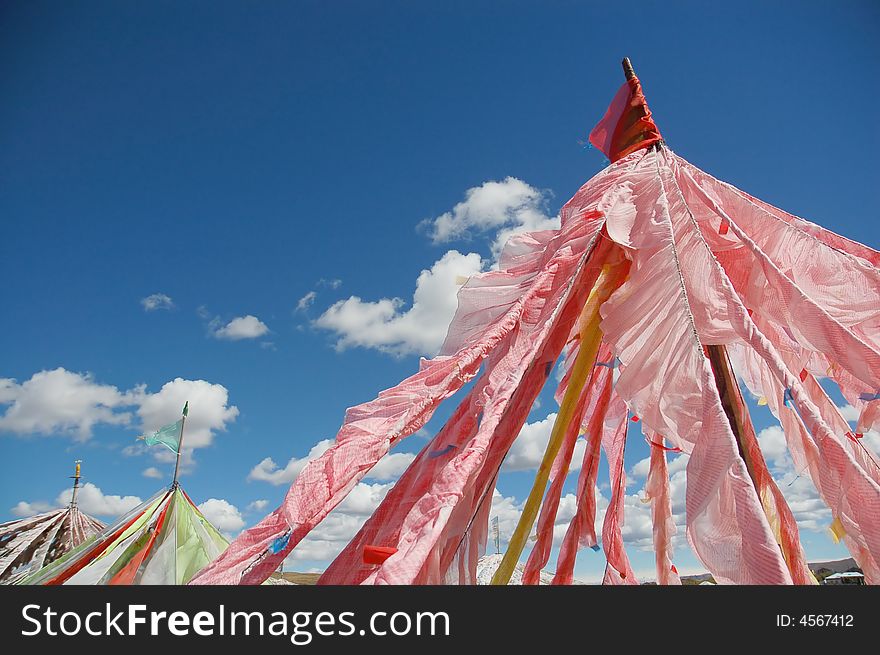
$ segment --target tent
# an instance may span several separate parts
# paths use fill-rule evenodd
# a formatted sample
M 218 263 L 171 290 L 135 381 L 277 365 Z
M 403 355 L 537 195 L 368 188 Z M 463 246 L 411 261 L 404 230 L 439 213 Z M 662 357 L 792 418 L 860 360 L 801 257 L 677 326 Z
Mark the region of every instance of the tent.
M 823 584 L 828 585 L 861 585 L 865 584 L 863 574 L 859 572 L 840 572 L 828 576 L 823 580 Z
M 178 482 L 185 423 L 188 413 L 188 401 L 179 420 L 141 438 L 149 445 L 161 444 L 177 454 L 172 484 L 121 517 L 112 525 L 59 560 L 18 581 L 22 584 L 45 585 L 73 584 L 86 585 L 186 584 L 199 570 L 218 556 L 228 545 L 228 541 L 202 514 Z
M 8 583 L 21 577 L 22 573 L 35 571 L 55 561 L 102 531 L 106 527 L 102 522 L 82 512 L 77 505 L 77 494 L 81 477 L 80 461 L 76 461 L 75 468 L 73 494 L 70 502 L 66 507 L 0 525 L 0 583 Z
M 491 582 L 507 584 L 535 525 L 537 538 L 525 564 L 523 583 L 536 584 L 554 546 L 553 530 L 563 484 L 580 434 L 587 442 L 578 485 L 576 513 L 560 543 L 553 584 L 571 584 L 578 548 L 600 546 L 595 527 L 597 463 L 604 450 L 610 476 L 611 499 L 601 529 L 606 584 L 637 584 L 622 538 L 625 489 L 624 452 L 629 438 L 648 439 L 651 453 L 645 496 L 651 504 L 658 584 L 681 584 L 672 559 L 673 522 L 666 457 L 669 451 L 687 453 L 686 540 L 717 582 L 731 584 L 813 584 L 792 512 L 768 469 L 740 387 L 740 381 L 779 418 L 794 465 L 812 480 L 833 517 L 830 529 L 847 547 L 870 583 L 880 583 L 880 466 L 861 436 L 880 422 L 880 253 L 768 204 L 712 176 L 675 154 L 663 139 L 630 63 L 624 60 L 625 82 L 589 138 L 611 161 L 562 207 L 560 229 L 514 235 L 503 248 L 497 268 L 471 277 L 458 293 L 458 307 L 439 355 L 421 362 L 417 373 L 368 402 L 348 410 L 334 445 L 303 468 L 279 508 L 241 535 L 192 581 L 196 584 L 252 584 L 261 582 L 391 448 L 424 426 L 440 403 L 465 387 L 464 397 L 446 424 L 421 451 L 367 522 L 322 575 L 320 584 L 473 584 L 487 538 L 493 489 L 502 462 L 557 364 L 564 375 L 556 390 L 559 409 L 543 459 L 519 521 Z M 833 381 L 860 417 L 852 428 L 819 381 Z
M 54 563 L 23 579 L 20 583 L 44 585 L 69 584 L 91 585 L 96 584 L 124 585 L 139 584 L 185 584 L 204 566 L 218 556 L 229 543 L 205 518 L 179 484 L 175 483 L 170 489 L 164 489 L 142 504 L 122 517 L 94 538 Z

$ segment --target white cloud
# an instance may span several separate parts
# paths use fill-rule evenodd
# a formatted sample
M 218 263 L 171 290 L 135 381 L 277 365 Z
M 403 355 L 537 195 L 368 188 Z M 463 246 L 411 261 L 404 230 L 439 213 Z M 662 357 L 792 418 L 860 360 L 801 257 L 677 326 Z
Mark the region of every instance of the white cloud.
M 118 516 L 135 508 L 143 502 L 138 496 L 131 496 L 109 495 L 103 493 L 101 489 L 93 484 L 88 482 L 80 487 L 77 497 L 77 504 L 80 509 L 88 514 L 113 517 Z M 66 489 L 60 493 L 57 499 L 58 506 L 65 506 L 71 502 L 73 489 Z
M 314 291 L 310 291 L 298 300 L 296 308 L 296 312 L 305 312 L 311 307 L 315 300 L 317 296 L 317 292 Z
M 559 228 L 559 217 L 549 217 L 545 210 L 550 193 L 535 188 L 515 177 L 508 177 L 501 181 L 489 181 L 465 191 L 465 200 L 455 205 L 452 210 L 432 219 L 427 219 L 421 223 L 428 227 L 430 236 L 435 244 L 468 237 L 472 233 L 496 232 L 492 250 L 496 256 L 510 236 L 519 232 Z
M 174 304 L 172 300 L 168 295 L 161 293 L 156 293 L 142 299 L 140 301 L 145 311 L 148 312 L 159 310 L 169 310 L 173 308 Z
M 255 500 L 248 504 L 247 511 L 255 511 L 259 512 L 265 510 L 269 503 L 269 501 L 265 499 L 259 499 Z
M 327 439 L 320 441 L 312 447 L 307 455 L 301 458 L 292 457 L 284 468 L 279 468 L 278 464 L 270 457 L 265 458 L 252 468 L 248 476 L 247 480 L 264 481 L 276 486 L 291 484 L 296 478 L 307 463 L 319 457 L 333 444 L 333 440 Z M 384 456 L 364 477 L 382 481 L 393 480 L 400 476 L 416 456 L 409 453 L 395 453 Z
M 32 502 L 20 501 L 11 510 L 12 514 L 19 517 L 27 517 L 46 512 L 56 507 L 44 501 L 36 501 Z
M 296 547 L 287 560 L 289 564 L 302 561 L 320 563 L 321 570 L 344 548 L 379 505 L 393 485 L 395 480 L 416 456 L 409 453 L 395 453 L 384 456 L 364 478 L 378 480 L 373 483 L 359 482 L 336 508 Z M 271 458 L 264 458 L 249 474 L 248 479 L 265 481 L 275 485 L 290 484 L 308 462 L 318 457 L 330 447 L 332 440 L 321 440 L 313 447 L 305 457 L 293 457 L 284 468 L 279 468 Z M 250 504 L 247 508 L 262 512 L 269 505 L 267 500 L 259 500 Z
M 20 384 L 13 379 L 0 379 L 0 405 L 10 405 L 0 418 L 0 430 L 23 435 L 36 433 L 47 434 L 59 432 L 72 434 L 79 441 L 87 440 L 92 434 L 94 426 L 100 424 L 128 426 L 133 415 L 126 411 L 119 412 L 114 410 L 135 404 L 144 391 L 141 386 L 127 392 L 121 392 L 114 386 L 96 383 L 90 373 L 83 374 L 71 372 L 60 367 L 53 370 L 36 372 L 30 379 Z
M 476 253 L 462 254 L 454 249 L 446 253 L 428 269 L 422 271 L 418 277 L 412 303 L 409 309 L 404 309 L 406 302 L 400 298 L 383 298 L 377 301 L 365 301 L 355 295 L 331 305 L 315 322 L 314 326 L 334 332 L 337 336 L 336 347 L 340 351 L 352 347 L 372 348 L 395 355 L 416 354 L 434 355 L 445 340 L 447 328 L 457 308 L 457 294 L 463 279 L 482 270 L 482 258 Z
M 365 477 L 381 481 L 395 480 L 401 475 L 415 458 L 415 455 L 410 453 L 393 453 L 385 456 L 369 471 Z
M 502 471 L 520 471 L 537 469 L 542 461 L 557 414 L 551 412 L 547 417 L 532 423 L 526 423 L 521 429 L 506 457 L 502 466 Z M 578 438 L 570 463 L 569 471 L 579 470 L 582 462 L 586 444 L 583 438 Z
M 231 536 L 236 534 L 241 531 L 245 523 L 238 508 L 223 499 L 211 498 L 198 505 L 198 508 L 208 521 L 226 536 Z
M 772 425 L 761 430 L 757 436 L 760 448 L 765 460 L 770 468 L 775 469 L 783 469 L 791 466 L 791 461 L 788 454 L 787 445 L 782 427 L 778 425 Z
M 685 471 L 689 456 L 686 454 L 680 454 L 674 457 L 671 453 L 667 453 L 667 469 L 670 476 L 681 471 Z M 648 475 L 650 464 L 650 457 L 646 457 L 635 464 L 630 471 L 630 476 L 635 479 L 645 479 Z
M 820 497 L 807 472 L 798 474 L 788 453 L 783 430 L 780 426 L 774 425 L 763 429 L 758 434 L 759 445 L 773 477 L 787 502 L 801 531 L 806 530 L 821 532 L 825 531 L 831 521 L 831 513 Z M 685 528 L 685 503 L 687 455 L 683 454 L 669 461 L 670 485 L 674 518 L 679 530 L 676 542 L 677 546 L 685 544 L 682 540 Z M 632 467 L 631 475 L 642 480 L 647 476 L 650 459 L 645 458 Z M 650 548 L 650 539 L 638 545 Z M 638 515 L 638 507 L 634 505 L 633 513 Z M 639 522 L 643 519 L 634 517 L 634 522 Z
M 255 316 L 251 315 L 234 318 L 225 325 L 212 327 L 212 333 L 216 338 L 224 340 L 238 340 L 259 338 L 269 332 L 268 326 Z
M 184 403 L 189 400 L 191 412 L 186 425 L 184 452 L 188 462 L 192 450 L 210 445 L 215 431 L 225 430 L 228 423 L 234 421 L 239 412 L 237 407 L 228 405 L 228 392 L 225 387 L 202 380 L 176 379 L 163 385 L 159 392 L 150 394 L 142 384 L 122 393 L 116 386 L 97 383 L 90 374 L 75 373 L 59 368 L 50 371 L 40 371 L 22 384 L 10 379 L 0 380 L 0 405 L 10 405 L 0 418 L 0 430 L 22 435 L 45 434 L 71 434 L 77 442 L 89 439 L 95 426 L 101 424 L 138 428 L 143 432 L 153 431 L 178 419 Z M 150 449 L 160 461 L 174 460 L 169 450 Z M 147 451 L 134 445 L 123 450 L 126 455 L 135 455 Z M 135 416 L 141 420 L 135 424 Z
M 501 544 L 503 552 L 519 521 L 522 511 L 523 503 L 517 501 L 515 497 L 511 496 L 507 497 L 502 495 L 500 491 L 496 487 L 493 491 L 490 512 L 490 525 L 493 518 L 497 516 L 499 520 L 499 540 Z M 494 542 L 487 544 L 487 553 L 491 547 L 494 547 Z M 490 530 L 489 542 L 492 542 L 493 538 Z
M 276 462 L 270 457 L 265 458 L 252 468 L 247 479 L 267 482 L 273 485 L 278 486 L 292 483 L 308 462 L 318 457 L 326 451 L 334 441 L 325 439 L 313 446 L 306 457 L 300 458 L 292 457 L 284 468 L 279 468 Z
M 160 479 L 164 477 L 162 473 L 158 468 L 154 467 L 148 467 L 142 471 L 142 475 L 147 478 L 156 479 Z
M 863 435 L 862 443 L 869 451 L 874 459 L 877 460 L 880 449 L 880 432 L 875 430 L 871 430 Z
M 858 409 L 849 404 L 838 408 L 840 412 L 844 419 L 850 422 L 854 422 L 858 420 L 860 413 Z
M 286 560 L 289 564 L 302 561 L 327 563 L 336 557 L 353 537 L 379 505 L 393 485 L 380 483 L 370 484 L 361 482 L 356 485 L 345 499 L 304 539 L 299 543 Z
M 154 431 L 179 419 L 184 404 L 189 401 L 189 414 L 186 421 L 183 448 L 185 452 L 211 445 L 215 431 L 225 431 L 228 423 L 233 422 L 239 413 L 237 406 L 228 406 L 228 391 L 224 386 L 201 380 L 189 380 L 178 378 L 163 385 L 159 392 L 152 394 L 145 394 L 137 411 L 144 432 Z M 157 449 L 151 449 L 161 461 L 174 460 L 174 454 L 165 448 Z
M 340 351 L 352 347 L 370 348 L 398 356 L 411 354 L 434 355 L 439 350 L 457 306 L 457 293 L 463 280 L 482 271 L 485 265 L 495 265 L 490 261 L 485 263 L 477 253 L 464 254 L 451 249 L 418 277 L 412 302 L 408 308 L 405 300 L 399 296 L 371 301 L 354 296 L 334 303 L 312 324 L 317 327 L 336 334 L 335 348 Z M 496 260 L 509 237 L 521 232 L 559 228 L 559 218 L 549 216 L 545 210 L 550 193 L 535 188 L 516 178 L 508 177 L 501 181 L 489 181 L 465 191 L 465 200 L 440 216 L 422 222 L 435 244 L 467 237 L 473 233 L 492 235 L 491 252 Z M 311 292 L 300 300 L 297 309 L 303 311 L 315 300 Z

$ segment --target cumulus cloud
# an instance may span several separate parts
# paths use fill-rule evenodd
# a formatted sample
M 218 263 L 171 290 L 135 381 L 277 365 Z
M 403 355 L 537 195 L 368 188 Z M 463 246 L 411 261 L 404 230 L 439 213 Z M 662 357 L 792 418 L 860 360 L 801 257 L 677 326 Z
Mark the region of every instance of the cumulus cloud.
M 118 516 L 135 508 L 144 502 L 138 497 L 104 494 L 100 488 L 88 482 L 80 487 L 77 497 L 77 504 L 79 508 L 88 514 L 113 517 Z M 73 489 L 66 489 L 60 493 L 56 501 L 58 506 L 65 506 L 71 502 Z
M 284 468 L 280 468 L 271 457 L 266 457 L 253 467 L 248 476 L 248 480 L 268 482 L 273 485 L 278 486 L 292 483 L 307 463 L 323 454 L 332 444 L 333 440 L 325 439 L 314 445 L 306 456 L 301 458 L 292 457 Z
M 142 471 L 142 475 L 147 478 L 156 479 L 160 479 L 164 477 L 162 473 L 158 468 L 154 467 L 148 467 Z
M 684 471 L 688 462 L 689 456 L 685 454 L 681 454 L 674 456 L 667 454 L 667 468 L 670 476 L 680 471 Z M 630 473 L 634 481 L 646 479 L 650 468 L 650 457 L 646 457 L 638 462 L 631 468 Z
M 551 412 L 547 417 L 532 423 L 525 423 L 507 455 L 502 466 L 502 471 L 520 471 L 537 469 L 542 461 L 557 414 Z M 576 442 L 569 471 L 579 470 L 582 462 L 586 442 L 581 438 Z
M 198 505 L 198 508 L 208 521 L 226 536 L 232 536 L 241 531 L 245 524 L 240 512 L 237 507 L 222 499 L 211 498 Z
M 304 539 L 299 543 L 286 560 L 289 565 L 304 561 L 322 563 L 321 568 L 335 558 L 360 529 L 369 516 L 373 513 L 393 485 L 378 483 L 370 484 L 361 482 L 356 485 L 345 499 Z
M 94 426 L 101 424 L 126 426 L 132 421 L 131 411 L 115 411 L 126 406 L 134 405 L 143 394 L 143 387 L 138 387 L 128 392 L 120 392 L 116 386 L 97 383 L 90 373 L 75 373 L 59 367 L 53 370 L 36 372 L 30 379 L 20 384 L 13 379 L 0 379 L 0 405 L 9 405 L 0 418 L 0 431 L 10 432 L 21 435 L 35 434 L 68 433 L 81 442 L 92 436 Z
M 849 404 L 842 407 L 838 407 L 844 419 L 850 422 L 854 422 L 858 420 L 860 413 L 858 409 Z
M 419 354 L 432 355 L 437 352 L 445 339 L 447 328 L 457 308 L 457 294 L 463 280 L 482 270 L 482 258 L 476 253 L 463 254 L 451 249 L 428 269 L 422 271 L 417 280 L 412 302 L 408 308 L 402 298 L 383 298 L 377 301 L 366 301 L 355 295 L 331 305 L 314 323 L 316 327 L 336 333 L 336 350 L 341 351 L 351 347 L 373 348 L 393 355 Z
M 169 310 L 173 308 L 174 304 L 171 297 L 162 293 L 156 293 L 143 298 L 140 302 L 146 312 L 150 312 L 158 310 Z
M 787 449 L 783 431 L 780 426 L 774 425 L 762 429 L 758 434 L 759 445 L 773 477 L 786 500 L 800 529 L 821 532 L 825 531 L 831 522 L 832 518 L 831 512 L 821 499 L 807 471 L 796 471 Z M 679 530 L 679 538 L 684 534 L 685 514 L 686 467 L 688 459 L 687 455 L 680 455 L 669 460 L 670 486 L 674 517 Z M 649 468 L 649 459 L 645 458 L 632 467 L 630 474 L 641 482 L 646 478 Z M 633 525 L 639 524 L 643 519 L 634 517 Z M 650 548 L 650 539 L 640 544 Z M 638 509 L 634 504 L 633 514 L 638 514 Z M 679 540 L 677 545 L 684 545 Z M 625 528 L 624 535 L 628 534 Z
M 516 177 L 508 177 L 501 181 L 488 181 L 479 186 L 468 189 L 465 193 L 465 200 L 455 205 L 452 210 L 422 222 L 434 243 L 442 243 L 464 238 L 476 233 L 496 232 L 492 247 L 493 254 L 497 256 L 504 244 L 513 234 L 525 231 L 552 229 L 559 228 L 559 218 L 547 215 L 546 208 L 550 193 L 535 188 Z
M 448 251 L 428 269 L 422 271 L 417 280 L 412 302 L 408 304 L 403 298 L 395 297 L 366 300 L 358 296 L 351 296 L 332 305 L 312 324 L 318 328 L 328 330 L 336 335 L 335 348 L 340 351 L 353 347 L 371 348 L 397 356 L 417 354 L 430 356 L 436 354 L 445 339 L 447 328 L 456 310 L 458 289 L 467 278 L 493 265 L 509 237 L 521 232 L 559 228 L 559 218 L 549 216 L 545 209 L 550 193 L 535 188 L 514 177 L 508 177 L 501 181 L 489 181 L 467 190 L 464 199 L 449 211 L 420 223 L 434 243 L 443 243 L 477 234 L 490 235 L 492 260 L 486 262 L 476 253 L 463 254 L 457 250 Z M 313 291 L 300 300 L 297 309 L 303 312 L 314 300 Z
M 301 297 L 297 303 L 296 308 L 296 312 L 304 312 L 308 310 L 313 304 L 317 296 L 317 292 L 313 291 L 310 291 Z
M 511 496 L 504 496 L 497 488 L 493 490 L 489 520 L 491 525 L 492 519 L 497 517 L 499 525 L 499 539 L 503 552 L 519 521 L 522 512 L 523 502 L 517 501 L 515 497 Z M 490 532 L 490 540 L 493 539 Z
M 259 499 L 255 500 L 248 504 L 247 511 L 264 511 L 268 507 L 269 501 L 265 499 Z
M 280 468 L 276 462 L 270 457 L 265 458 L 252 468 L 248 476 L 248 480 L 267 482 L 276 486 L 291 484 L 296 478 L 307 463 L 319 457 L 333 444 L 333 440 L 326 439 L 320 441 L 312 447 L 307 455 L 301 458 L 292 457 L 284 467 Z M 365 477 L 381 481 L 392 480 L 400 476 L 416 456 L 409 453 L 391 453 L 380 459 Z
M 415 458 L 415 455 L 410 453 L 392 453 L 385 456 L 367 473 L 366 477 L 380 481 L 395 480 L 401 475 Z
M 416 456 L 409 453 L 392 453 L 381 459 L 365 477 L 377 482 L 359 482 L 336 508 L 296 547 L 286 561 L 290 564 L 308 562 L 319 565 L 322 570 L 344 547 L 355 535 L 370 515 L 374 512 L 399 476 Z M 308 462 L 320 456 L 333 442 L 329 440 L 322 440 L 312 447 L 305 457 L 293 457 L 284 468 L 279 468 L 271 458 L 263 459 L 250 473 L 247 479 L 265 481 L 275 485 L 290 484 Z M 264 499 L 249 504 L 248 509 L 264 511 L 269 503 Z
M 11 509 L 11 513 L 15 516 L 22 517 L 27 517 L 46 512 L 56 507 L 51 504 L 43 501 L 34 501 L 32 502 L 20 501 Z
M 255 316 L 251 315 L 234 318 L 225 325 L 214 325 L 212 328 L 212 333 L 215 338 L 223 340 L 234 340 L 254 339 L 263 336 L 269 332 L 268 326 Z
M 238 407 L 229 405 L 228 391 L 223 385 L 210 383 L 204 380 L 188 380 L 177 377 L 174 381 L 165 383 L 157 393 L 144 395 L 137 410 L 144 433 L 154 431 L 177 420 L 185 403 L 189 401 L 189 414 L 186 422 L 183 447 L 185 452 L 211 445 L 214 435 L 218 431 L 225 431 L 228 424 L 234 421 L 239 413 Z M 152 451 L 167 453 L 163 459 L 173 459 L 175 455 L 165 448 Z
M 787 446 L 783 429 L 778 425 L 774 425 L 762 429 L 757 435 L 760 448 L 768 465 L 772 468 L 783 469 L 790 466 L 790 460 L 788 453 Z
M 78 441 L 86 441 L 92 436 L 94 427 L 101 424 L 133 428 L 148 433 L 177 420 L 185 403 L 189 401 L 191 410 L 186 426 L 182 463 L 184 470 L 191 465 L 193 450 L 210 445 L 216 432 L 226 430 L 228 424 L 235 420 L 239 412 L 238 408 L 229 404 L 228 391 L 224 386 L 201 380 L 176 379 L 163 385 L 157 393 L 149 393 L 143 384 L 127 391 L 120 391 L 117 387 L 96 382 L 91 374 L 70 372 L 62 367 L 49 371 L 40 371 L 21 384 L 11 379 L 0 380 L 0 407 L 7 405 L 0 419 L 0 431 L 26 436 L 35 435 L 69 435 Z M 175 455 L 165 448 L 146 449 L 140 444 L 130 444 L 122 450 L 125 455 L 137 456 L 149 452 L 160 462 L 174 461 Z M 143 475 L 157 477 L 149 468 Z

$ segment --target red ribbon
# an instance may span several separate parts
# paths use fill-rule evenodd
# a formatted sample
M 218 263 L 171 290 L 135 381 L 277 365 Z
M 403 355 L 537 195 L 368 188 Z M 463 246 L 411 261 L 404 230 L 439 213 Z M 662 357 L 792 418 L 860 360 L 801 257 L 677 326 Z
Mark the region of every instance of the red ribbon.
M 394 547 L 390 547 L 369 545 L 365 545 L 363 552 L 363 561 L 367 564 L 381 564 L 398 551 L 398 549 Z
M 677 447 L 668 447 L 660 443 L 655 442 L 646 438 L 647 443 L 654 447 L 656 447 L 664 451 L 671 452 L 682 452 L 681 448 Z

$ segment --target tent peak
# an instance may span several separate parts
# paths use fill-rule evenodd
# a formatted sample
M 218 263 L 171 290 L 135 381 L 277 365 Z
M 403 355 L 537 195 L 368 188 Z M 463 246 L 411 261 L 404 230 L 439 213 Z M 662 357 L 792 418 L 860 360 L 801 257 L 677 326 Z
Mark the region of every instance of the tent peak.
M 83 461 L 78 459 L 74 461 L 75 467 L 75 471 L 73 476 L 70 476 L 74 481 L 72 496 L 69 505 L 71 509 L 76 507 L 77 496 L 79 488 L 79 484 L 81 479 L 81 462 Z
M 607 156 L 612 163 L 640 149 L 646 149 L 662 142 L 662 136 L 653 120 L 641 87 L 639 79 L 635 74 L 631 61 L 626 57 L 621 61 L 626 80 L 615 96 L 604 117 L 595 127 L 590 134 L 589 141 Z

